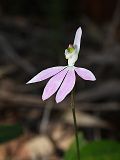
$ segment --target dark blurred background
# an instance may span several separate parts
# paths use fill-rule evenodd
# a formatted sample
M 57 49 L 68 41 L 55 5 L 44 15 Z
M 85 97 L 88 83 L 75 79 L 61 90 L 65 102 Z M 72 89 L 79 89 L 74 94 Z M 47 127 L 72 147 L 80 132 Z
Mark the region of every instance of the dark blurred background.
M 43 69 L 54 66 L 60 66 L 68 64 L 64 56 L 64 50 L 68 47 L 69 43 L 73 43 L 75 33 L 78 27 L 81 26 L 83 31 L 81 43 L 81 49 L 76 66 L 87 68 L 93 72 L 96 75 L 97 81 L 93 82 L 88 82 L 78 79 L 75 89 L 75 97 L 78 123 L 78 127 L 81 134 L 83 134 L 87 141 L 105 139 L 118 141 L 119 143 L 120 137 L 120 61 L 120 0 L 48 0 L 44 1 L 36 0 L 5 0 L 0 2 L 0 160 L 6 160 L 6 157 L 10 157 L 15 160 L 17 156 L 21 160 L 33 159 L 32 158 L 31 154 L 35 156 L 55 160 L 61 159 L 65 151 L 68 149 L 74 134 L 72 117 L 70 109 L 70 95 L 61 104 L 56 104 L 54 100 L 54 96 L 47 101 L 43 102 L 41 98 L 42 92 L 47 81 L 31 85 L 26 85 L 26 82 Z

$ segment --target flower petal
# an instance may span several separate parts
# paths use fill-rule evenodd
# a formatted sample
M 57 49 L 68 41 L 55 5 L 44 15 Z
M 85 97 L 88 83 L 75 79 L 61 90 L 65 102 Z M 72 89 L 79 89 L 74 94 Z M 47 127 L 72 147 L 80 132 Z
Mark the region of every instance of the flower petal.
M 75 73 L 74 69 L 70 69 L 72 70 L 69 70 L 60 88 L 57 93 L 56 98 L 56 102 L 58 103 L 62 101 L 71 91 L 73 88 L 75 84 L 76 76 L 75 78 Z
M 48 82 L 45 88 L 44 89 L 42 97 L 43 100 L 46 100 L 47 99 L 55 93 L 61 84 L 68 71 L 68 68 L 65 69 L 56 75 L 51 78 Z
M 84 68 L 81 68 L 75 67 L 75 70 L 79 76 L 85 80 L 95 81 L 96 79 L 94 75 L 91 71 Z
M 79 27 L 76 32 L 74 40 L 74 46 L 78 47 L 77 48 L 77 52 L 79 53 L 81 40 L 82 32 L 82 31 L 81 27 Z
M 44 80 L 53 76 L 67 67 L 63 66 L 59 66 L 57 67 L 52 67 L 44 70 L 39 73 L 29 81 L 28 80 L 27 84 L 32 83 L 39 82 Z

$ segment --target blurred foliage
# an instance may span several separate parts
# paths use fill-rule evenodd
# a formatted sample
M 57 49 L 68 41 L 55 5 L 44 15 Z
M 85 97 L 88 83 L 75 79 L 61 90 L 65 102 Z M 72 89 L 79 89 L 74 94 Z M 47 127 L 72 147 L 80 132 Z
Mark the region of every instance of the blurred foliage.
M 79 143 L 81 144 L 80 151 L 81 160 L 119 160 L 120 158 L 120 144 L 118 142 L 106 140 L 96 141 L 88 143 L 83 143 L 85 142 L 84 138 L 79 136 Z M 76 145 L 74 141 L 73 143 L 65 154 L 64 160 L 73 160 L 77 159 L 76 149 Z
M 73 160 L 77 159 L 76 154 L 77 156 L 76 151 L 76 142 L 74 139 L 74 141 L 71 145 L 67 152 L 66 151 L 64 160 Z M 84 138 L 82 133 L 79 133 L 78 138 L 79 136 L 79 141 L 80 149 L 84 147 L 86 144 L 87 143 L 85 139 Z
M 21 125 L 17 124 L 9 125 L 10 124 L 4 125 L 5 124 L 1 125 L 0 126 L 0 143 L 4 143 L 14 139 L 20 136 L 21 134 L 22 136 L 23 130 L 22 128 Z

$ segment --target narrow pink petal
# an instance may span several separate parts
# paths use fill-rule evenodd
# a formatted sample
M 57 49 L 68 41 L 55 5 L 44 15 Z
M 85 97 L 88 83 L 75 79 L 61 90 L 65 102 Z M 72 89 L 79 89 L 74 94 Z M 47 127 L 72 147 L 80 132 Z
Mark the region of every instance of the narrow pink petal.
M 43 100 L 46 100 L 47 99 L 55 93 L 61 84 L 68 71 L 68 68 L 65 69 L 56 75 L 51 78 L 48 82 L 45 88 L 44 89 L 42 97 Z
M 97 80 L 96 79 L 94 75 L 91 71 L 84 68 L 81 68 L 75 67 L 75 70 L 79 76 L 85 80 L 93 81 Z
M 73 88 L 75 84 L 76 76 L 75 78 L 75 73 L 74 69 L 70 69 L 72 70 L 69 70 L 60 88 L 57 93 L 56 98 L 56 102 L 58 103 L 62 101 L 71 91 Z
M 78 47 L 77 48 L 77 52 L 79 52 L 80 48 L 81 38 L 82 34 L 82 30 L 81 27 L 79 27 L 76 32 L 74 40 L 74 46 Z
M 39 73 L 29 81 L 28 80 L 27 84 L 32 83 L 39 82 L 51 77 L 61 71 L 67 67 L 63 66 L 59 66 L 57 67 L 52 67 L 44 70 Z

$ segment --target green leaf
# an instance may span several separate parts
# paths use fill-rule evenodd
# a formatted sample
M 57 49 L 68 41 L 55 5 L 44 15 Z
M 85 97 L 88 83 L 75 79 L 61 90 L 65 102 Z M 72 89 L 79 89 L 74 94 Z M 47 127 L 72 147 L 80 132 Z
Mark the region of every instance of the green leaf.
M 100 141 L 92 142 L 86 145 L 81 151 L 81 155 L 83 160 L 120 160 L 120 144 L 118 142 L 106 140 L 104 140 Z
M 86 143 L 86 145 L 85 146 L 81 148 L 80 153 L 81 160 L 120 160 L 120 143 L 113 141 L 106 140 L 102 140 L 100 141 L 93 141 L 95 142 Z M 64 160 L 75 160 L 77 159 L 76 155 L 75 148 L 71 148 L 70 146 L 70 148 L 65 155 L 65 156 Z M 73 145 L 75 143 L 74 141 Z M 71 152 L 68 151 L 72 150 L 71 151 Z
M 9 141 L 18 137 L 23 133 L 23 129 L 22 129 L 21 125 L 17 124 L 9 125 L 10 124 L 6 125 L 0 125 L 0 143 L 4 143 Z
M 64 158 L 65 156 L 64 160 L 77 160 L 76 148 L 76 144 L 75 139 L 74 141 L 71 145 L 67 152 L 66 151 Z M 86 145 L 86 140 L 84 138 L 82 133 L 79 133 L 78 138 L 79 136 L 79 141 L 80 149 Z

